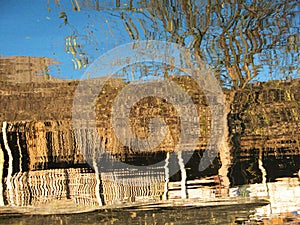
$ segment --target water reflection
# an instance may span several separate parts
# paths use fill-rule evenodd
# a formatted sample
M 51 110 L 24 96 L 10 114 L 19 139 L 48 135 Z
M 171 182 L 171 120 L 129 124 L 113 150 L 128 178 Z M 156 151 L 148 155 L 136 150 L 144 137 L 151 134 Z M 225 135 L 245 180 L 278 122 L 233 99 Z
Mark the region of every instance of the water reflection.
M 225 192 L 215 182 L 215 177 L 188 181 L 187 187 L 189 200 L 179 200 L 180 192 L 180 182 L 170 182 L 169 187 L 168 201 L 160 201 L 158 197 L 162 195 L 163 185 L 156 184 L 156 186 L 138 187 L 112 184 L 103 180 L 104 185 L 104 198 L 107 204 L 115 199 L 114 204 L 104 210 L 98 207 L 90 207 L 97 204 L 97 198 L 95 192 L 96 177 L 94 172 L 80 169 L 72 169 L 66 170 L 58 169 L 40 172 L 19 174 L 13 177 L 14 189 L 8 203 L 15 206 L 14 208 L 7 207 L 1 208 L 2 214 L 0 221 L 12 224 L 25 224 L 34 218 L 34 224 L 47 221 L 53 223 L 61 221 L 61 224 L 67 224 L 71 220 L 75 220 L 75 224 L 101 223 L 108 224 L 141 224 L 145 221 L 150 224 L 171 224 L 196 224 L 212 224 L 246 223 L 257 224 L 261 221 L 276 218 L 283 221 L 275 224 L 287 224 L 284 217 L 289 217 L 291 221 L 299 221 L 300 193 L 300 183 L 298 178 L 282 178 L 274 182 L 269 182 L 265 184 L 253 184 L 230 188 L 228 197 L 223 197 L 220 193 Z M 27 217 L 26 214 L 64 214 L 72 212 L 85 212 L 89 210 L 94 212 L 76 215 Z M 34 204 L 37 208 L 21 208 L 15 207 L 28 204 Z M 88 208 L 79 207 L 75 209 L 75 204 L 91 206 Z M 27 176 L 27 183 L 20 179 L 23 176 Z M 15 215 L 24 215 L 20 218 L 12 217 Z M 67 172 L 71 176 L 66 176 Z M 130 198 L 129 202 L 125 203 Z
M 201 209 L 202 208 L 196 208 L 184 209 L 180 208 L 156 209 L 148 211 L 132 210 L 109 210 L 105 212 L 101 211 L 96 212 L 76 215 L 52 216 L 32 216 L 30 217 L 26 216 L 12 219 L 10 218 L 3 218 L 2 221 L 9 224 L 16 224 L 21 225 L 31 223 L 29 224 L 38 224 L 42 223 L 53 224 L 100 224 L 163 224 L 167 225 L 168 224 L 233 224 L 236 222 L 240 225 L 243 221 L 247 221 L 252 212 L 250 211 L 251 207 L 247 206 L 240 206 L 239 210 L 235 211 L 232 206 L 227 206 L 218 207 Z M 35 220 L 35 223 L 31 222 Z
M 300 183 L 298 177 L 287 177 L 277 178 L 274 182 L 248 183 L 226 189 L 222 184 L 222 179 L 219 175 L 207 176 L 203 178 L 195 178 L 201 175 L 191 168 L 187 172 L 189 178 L 186 184 L 187 200 L 182 200 L 182 183 L 180 179 L 180 172 L 166 181 L 162 170 L 149 170 L 144 174 L 133 171 L 119 170 L 101 173 L 97 179 L 96 172 L 90 168 L 65 168 L 63 169 L 47 169 L 34 171 L 18 172 L 13 174 L 8 182 L 6 177 L 3 182 L 5 190 L 1 196 L 5 205 L 2 209 L 3 215 L 13 215 L 14 213 L 35 214 L 55 213 L 56 214 L 76 212 L 83 212 L 88 209 L 83 206 L 89 206 L 88 210 L 100 209 L 104 206 L 109 209 L 122 208 L 131 212 L 142 210 L 157 210 L 164 215 L 166 209 L 170 210 L 174 207 L 182 207 L 182 213 L 192 213 L 193 210 L 185 207 L 215 208 L 223 205 L 229 214 L 233 213 L 235 219 L 247 212 L 245 218 L 250 220 L 250 213 L 252 219 L 269 218 L 276 214 L 294 212 L 299 214 L 300 204 Z M 214 173 L 213 165 L 206 173 Z M 198 160 L 196 151 L 191 160 Z M 218 207 L 210 213 L 217 215 Z M 240 207 L 248 208 L 242 213 Z M 30 206 L 39 207 L 38 211 Z M 27 209 L 20 212 L 20 207 Z M 58 207 L 59 204 L 63 204 L 63 208 Z M 238 205 L 239 211 L 233 206 Z M 101 183 L 96 182 L 101 178 Z
M 199 172 L 198 167 L 210 135 L 211 117 L 206 97 L 187 75 L 175 76 L 178 71 L 164 68 L 161 73 L 163 79 L 171 79 L 188 93 L 197 109 L 200 119 L 201 136 L 195 152 L 182 151 L 170 157 L 177 143 L 180 131 L 178 114 L 172 105 L 152 96 L 142 99 L 132 110 L 132 121 L 136 134 L 143 138 L 147 137 L 149 121 L 156 116 L 163 118 L 169 129 L 162 145 L 148 154 L 143 154 L 130 147 L 138 143 L 120 144 L 113 132 L 110 120 L 112 103 L 122 88 L 144 72 L 151 77 L 151 72 L 158 77 L 156 69 L 145 66 L 140 70 L 136 68 L 124 68 L 121 75 L 110 80 L 96 99 L 97 132 L 82 127 L 74 129 L 72 125 L 72 111 L 74 94 L 79 81 L 64 81 L 53 78 L 49 72 L 50 66 L 59 64 L 48 58 L 19 56 L 0 57 L 0 101 L 3 109 L 0 114 L 1 129 L 0 138 L 0 223 L 15 224 L 42 223 L 81 224 L 176 224 L 276 224 L 299 223 L 300 201 L 300 166 L 299 123 L 300 79 L 291 79 L 298 76 L 299 48 L 299 29 L 294 23 L 298 20 L 294 15 L 299 14 L 292 5 L 276 2 L 268 4 L 264 1 L 230 4 L 217 4 L 207 1 L 204 5 L 190 4 L 184 1 L 171 7 L 165 7 L 164 2 L 151 1 L 147 14 L 136 9 L 137 17 L 133 18 L 132 6 L 117 19 L 123 23 L 131 39 L 165 39 L 160 36 L 168 32 L 166 39 L 188 46 L 215 68 L 220 84 L 233 89 L 223 89 L 229 103 L 228 123 L 229 131 L 227 152 L 222 151 L 206 170 Z M 75 70 L 85 68 L 95 56 L 86 52 L 85 36 L 75 32 L 65 37 L 65 51 L 71 54 Z M 100 155 L 84 150 L 91 146 L 95 149 L 98 143 L 89 142 L 94 136 L 100 136 L 99 140 L 111 155 L 99 150 Z M 248 83 L 254 79 L 267 79 L 274 77 L 286 77 L 287 81 L 275 81 Z M 141 170 L 116 166 L 117 160 L 129 165 L 144 166 Z M 67 21 L 68 12 L 58 12 L 66 25 L 73 20 Z M 94 29 L 92 24 L 86 27 L 88 41 Z M 115 31 L 102 16 L 103 21 L 113 36 Z M 186 153 L 192 158 L 184 165 L 183 160 Z M 76 10 L 81 11 L 77 1 L 71 1 Z M 122 33 L 117 25 L 118 39 L 122 39 Z M 159 167 L 150 166 L 156 162 L 161 162 Z M 99 2 L 95 5 L 89 7 L 99 9 Z M 82 100 L 88 91 L 83 89 Z M 126 137 L 126 129 L 120 129 Z M 138 31 L 142 27 L 144 35 Z M 177 172 L 170 177 L 172 170 Z M 248 3 L 249 9 L 243 9 Z
M 105 222 L 112 221 L 123 223 L 140 223 L 136 220 L 144 219 L 149 222 L 162 221 L 166 224 L 172 221 L 179 224 L 183 222 L 179 216 L 185 216 L 194 220 L 197 214 L 202 216 L 198 223 L 232 223 L 240 221 L 256 221 L 268 218 L 273 218 L 283 213 L 296 219 L 300 208 L 299 157 L 297 108 L 295 106 L 299 98 L 299 79 L 292 82 L 280 82 L 274 90 L 271 82 L 253 86 L 246 92 L 237 95 L 237 103 L 248 99 L 253 99 L 242 113 L 234 107 L 230 120 L 234 134 L 233 138 L 234 148 L 230 153 L 228 179 L 231 186 L 224 185 L 224 177 L 218 172 L 223 163 L 219 155 L 205 171 L 199 171 L 198 166 L 205 149 L 205 142 L 209 123 L 202 122 L 203 135 L 198 149 L 192 152 L 184 151 L 181 157 L 188 153 L 191 157 L 183 168 L 180 164 L 181 158 L 176 155 L 171 156 L 167 150 L 174 145 L 172 137 L 178 121 L 173 118 L 167 122 L 171 128 L 169 145 L 162 151 L 154 151 L 148 154 L 135 152 L 128 148 L 113 144 L 110 129 L 105 129 L 107 125 L 105 111 L 99 117 L 99 123 L 103 125 L 99 131 L 102 142 L 111 154 L 91 155 L 94 160 L 89 165 L 79 146 L 85 146 L 92 132 L 83 128 L 78 130 L 73 129 L 70 118 L 71 101 L 77 82 L 37 83 L 20 84 L 17 91 L 11 83 L 4 83 L 1 87 L 4 93 L 1 97 L 4 103 L 8 103 L 16 92 L 24 94 L 24 98 L 18 98 L 18 104 L 10 105 L 4 117 L 0 137 L 0 173 L 2 181 L 0 185 L 1 222 L 10 220 L 6 217 L 33 214 L 62 214 L 97 211 L 87 215 L 76 215 L 80 218 L 89 218 Z M 114 167 L 117 160 L 130 165 L 143 166 L 144 170 L 136 170 Z M 43 217 L 44 222 L 49 219 L 58 220 L 64 223 L 75 218 L 71 216 Z M 16 119 L 29 114 L 31 120 L 11 120 L 9 113 L 19 109 Z M 43 114 L 39 110 L 42 97 L 44 106 L 51 103 L 53 107 Z M 26 113 L 18 108 L 21 104 L 31 104 Z M 56 95 L 58 100 L 56 106 L 48 100 L 51 95 Z M 206 103 L 200 100 L 204 97 L 198 94 L 195 101 L 200 105 Z M 50 120 L 48 115 L 61 115 L 62 119 Z M 18 224 L 26 223 L 28 216 L 14 222 Z M 209 120 L 209 114 L 199 106 L 206 119 Z M 169 106 L 162 107 L 163 103 L 156 101 L 157 105 L 167 111 Z M 28 102 L 28 90 L 32 91 L 32 101 Z M 105 89 L 109 93 L 114 91 L 113 85 Z M 159 168 L 151 165 L 157 162 L 163 162 Z M 59 103 L 61 98 L 67 99 L 63 104 Z M 169 177 L 171 170 L 178 172 Z M 170 217 L 170 210 L 177 215 Z M 137 119 L 141 118 L 144 114 L 136 115 Z M 112 100 L 108 98 L 106 102 L 110 104 Z M 138 128 L 145 126 L 141 122 Z M 38 120 L 32 119 L 37 115 Z M 186 78 L 182 77 L 181 83 Z M 111 150 L 110 146 L 116 147 Z M 282 109 L 284 103 L 286 108 Z

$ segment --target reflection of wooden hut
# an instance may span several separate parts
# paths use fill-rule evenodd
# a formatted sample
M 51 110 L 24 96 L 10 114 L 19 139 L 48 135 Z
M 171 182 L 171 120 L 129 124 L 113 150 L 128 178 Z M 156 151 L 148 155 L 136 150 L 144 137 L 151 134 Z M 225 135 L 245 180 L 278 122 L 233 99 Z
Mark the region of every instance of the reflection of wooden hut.
M 102 173 L 101 175 L 103 187 L 103 192 L 105 203 L 109 205 L 126 201 L 133 202 L 144 201 L 156 199 L 156 200 L 160 199 L 161 195 L 163 194 L 164 176 L 164 172 L 154 172 L 150 171 L 140 172 L 121 170 L 119 171 L 115 171 L 111 173 Z
M 139 174 L 128 172 L 126 173 L 122 172 L 118 174 L 113 173 L 101 173 L 101 188 L 97 189 L 96 175 L 91 169 L 81 168 L 76 169 L 58 169 L 35 171 L 23 172 L 15 173 L 11 179 L 11 182 L 13 186 L 12 191 L 8 190 L 5 191 L 5 200 L 8 205 L 19 206 L 37 205 L 50 202 L 56 200 L 71 199 L 77 204 L 93 206 L 99 205 L 96 190 L 100 190 L 103 197 L 101 204 L 109 205 L 126 201 L 145 201 L 145 199 L 159 199 L 162 194 L 163 188 L 163 174 L 152 173 L 149 171 L 146 173 L 139 173 Z
M 7 134 L 9 138 L 9 145 L 14 153 L 13 163 L 15 164 L 19 163 L 19 169 L 13 171 L 31 170 L 60 167 L 63 165 L 72 165 L 86 163 L 79 149 L 75 146 L 74 135 L 71 126 L 71 121 L 36 121 L 34 122 L 14 122 L 8 123 L 8 127 Z
M 291 82 L 277 81 L 270 81 L 266 83 L 262 83 L 258 86 L 247 89 L 242 92 L 237 92 L 236 101 L 232 108 L 231 122 L 230 124 L 234 133 L 239 135 L 240 139 L 238 140 L 241 149 L 247 154 L 252 149 L 261 149 L 269 155 L 273 152 L 284 150 L 284 152 L 294 155 L 300 153 L 300 109 L 299 105 L 300 99 L 300 78 Z
M 50 170 L 38 171 L 24 172 L 16 173 L 12 178 L 12 182 L 14 186 L 13 190 L 14 192 L 11 198 L 11 193 L 6 192 L 8 204 L 16 206 L 22 206 L 35 205 L 49 202 L 56 199 L 67 199 L 68 195 L 68 190 L 66 172 L 64 169 L 59 169 L 55 170 Z
M 45 126 L 43 122 L 37 122 L 35 123 L 29 123 L 28 125 L 30 126 L 27 132 L 26 133 L 27 139 L 26 137 L 28 155 L 30 160 L 30 164 L 29 168 L 30 170 L 34 170 L 37 163 L 45 163 L 49 161 L 48 156 L 49 152 L 48 151 L 47 140 Z
M 0 80 L 7 80 L 15 83 L 36 82 L 43 82 L 51 79 L 48 67 L 55 64 L 59 64 L 58 62 L 54 62 L 54 60 L 50 58 L 42 57 L 15 56 L 10 56 L 8 57 L 0 57 Z
M 161 143 L 150 149 L 154 152 L 161 151 L 173 151 L 179 141 L 181 124 L 181 117 L 180 112 L 176 111 L 176 107 L 166 100 L 156 96 L 163 96 L 165 89 L 159 87 L 159 85 L 152 88 L 151 92 L 154 96 L 147 96 L 149 89 L 149 85 L 139 84 L 135 86 L 126 87 L 127 84 L 117 79 L 111 79 L 103 86 L 96 102 L 96 122 L 98 134 L 101 138 L 105 140 L 105 147 L 113 154 L 131 153 L 125 151 L 139 152 L 139 149 L 151 146 L 155 143 L 144 143 L 143 140 L 149 138 L 150 134 L 149 125 L 152 118 L 158 118 L 163 119 L 167 127 L 164 138 Z M 196 125 L 189 137 L 193 137 L 198 140 L 197 148 L 204 150 L 206 147 L 207 139 L 210 134 L 210 110 L 204 95 L 197 85 L 195 81 L 188 77 L 172 77 L 170 81 L 175 83 L 187 93 L 189 97 L 194 103 L 199 116 L 199 124 L 195 123 L 196 118 L 189 118 L 191 121 L 183 121 L 192 125 Z M 126 96 L 126 101 L 121 104 L 113 107 L 117 107 L 118 115 L 114 115 L 114 122 L 115 128 L 113 127 L 112 118 L 112 108 L 123 88 L 129 88 L 131 91 L 135 89 L 139 89 L 139 95 L 145 94 L 147 97 L 139 99 L 134 105 L 125 105 L 136 101 L 134 96 Z M 130 108 L 130 112 L 128 124 L 132 133 L 138 137 L 138 139 L 128 139 L 128 127 L 124 126 L 124 122 L 127 118 L 124 117 L 125 113 L 123 112 Z M 191 109 L 185 105 L 186 103 L 184 96 L 179 96 L 183 99 L 179 106 L 186 112 L 191 112 Z M 200 136 L 196 133 L 200 125 Z M 190 148 L 187 143 L 186 150 L 195 150 Z M 119 137 L 125 140 L 125 143 L 121 143 Z M 116 129 L 118 130 L 118 136 L 116 134 Z M 127 146 L 126 150 L 123 145 Z
M 51 191 L 51 185 L 66 189 L 55 189 L 59 193 L 54 196 L 74 197 L 78 192 L 82 193 L 81 200 L 76 198 L 78 202 L 90 202 L 86 204 L 98 204 L 99 200 L 89 196 L 93 196 L 95 186 L 99 183 L 94 173 L 80 171 L 76 169 L 56 170 L 45 170 L 46 177 L 53 176 L 56 183 L 47 185 L 41 181 L 44 171 L 33 171 L 40 169 L 80 166 L 86 161 L 83 155 L 84 147 L 90 140 L 87 135 L 98 135 L 109 153 L 119 155 L 123 158 L 130 157 L 136 153 L 130 146 L 125 146 L 119 142 L 111 125 L 111 107 L 116 96 L 127 84 L 121 80 L 111 79 L 102 90 L 96 102 L 96 117 L 97 133 L 92 133 L 84 128 L 80 132 L 72 127 L 72 111 L 74 94 L 79 81 L 71 81 L 23 83 L 16 85 L 0 78 L 0 99 L 3 109 L 0 113 L 0 121 L 7 124 L 7 137 L 12 154 L 14 165 L 23 163 L 23 165 L 14 167 L 12 173 L 14 182 L 28 184 L 19 187 L 19 193 L 27 193 L 27 189 L 43 183 Z M 299 128 L 300 114 L 299 110 L 300 92 L 300 79 L 288 83 L 272 81 L 248 88 L 237 95 L 229 120 L 230 128 L 235 135 L 234 140 L 238 147 L 235 156 L 246 155 L 254 149 L 259 149 L 260 158 L 266 161 L 269 154 L 286 156 L 290 154 L 299 155 L 300 147 L 299 143 L 300 137 Z M 179 118 L 172 105 L 159 98 L 149 97 L 140 100 L 131 110 L 131 120 L 133 127 L 133 131 L 140 139 L 147 138 L 149 121 L 154 117 L 163 118 L 168 127 L 165 138 L 161 145 L 152 151 L 173 151 L 180 133 Z M 210 111 L 206 98 L 195 85 L 195 81 L 188 77 L 183 76 L 170 78 L 190 95 L 198 110 L 201 134 L 199 139 L 197 149 L 205 150 L 207 141 L 210 135 Z M 103 201 L 112 202 L 129 197 L 131 193 L 148 193 L 145 184 L 132 188 L 133 183 L 129 184 L 120 181 L 116 185 L 115 180 L 109 179 L 108 174 L 100 173 L 103 187 Z M 7 157 L 8 152 L 3 144 L 4 140 L 1 140 L 2 149 L 0 149 L 0 173 L 2 179 L 8 166 Z M 9 201 L 21 205 L 35 200 L 33 196 L 19 202 L 10 195 Z M 65 170 L 80 177 L 80 182 L 64 177 Z M 34 196 L 44 195 L 37 190 L 33 190 Z M 7 69 L 0 62 L 0 73 Z M 161 185 L 157 183 L 157 187 L 150 187 L 159 190 Z M 126 136 L 126 130 L 121 127 L 120 129 Z M 111 193 L 122 193 L 123 189 L 125 194 L 119 195 Z M 154 190 L 150 195 L 158 196 Z M 26 63 L 32 63 L 25 59 L 21 58 Z M 70 186 L 69 191 L 64 185 Z M 83 100 L 81 104 L 87 104 Z M 184 164 L 180 169 L 184 170 Z M 10 185 L 16 185 L 10 181 Z M 35 183 L 32 187 L 29 183 Z M 18 64 L 16 68 L 21 68 Z M 83 97 L 87 93 L 83 92 Z
M 45 157 L 45 151 L 49 156 L 57 156 L 56 160 L 62 160 L 62 154 L 65 161 L 73 161 L 68 152 L 74 150 L 76 142 L 72 129 L 72 110 L 74 93 L 79 81 L 72 81 L 68 82 L 60 81 L 61 82 L 17 84 L 19 86 L 2 82 L 0 86 L 0 100 L 6 110 L 0 111 L 0 122 L 6 121 L 16 123 L 24 120 L 28 128 L 26 140 L 30 149 L 27 153 L 33 156 L 39 151 L 37 155 L 41 159 Z M 299 124 L 300 118 L 299 105 L 300 95 L 299 90 L 300 80 L 296 80 L 289 83 L 271 81 L 245 90 L 237 95 L 229 122 L 233 133 L 240 134 L 238 141 L 242 150 L 247 150 L 255 148 L 270 149 L 287 149 L 299 153 Z M 161 145 L 153 151 L 172 151 L 179 138 L 180 119 L 171 104 L 159 98 L 150 97 L 142 99 L 132 108 L 131 113 L 132 130 L 141 139 L 149 135 L 148 125 L 151 118 L 156 117 L 163 118 L 168 127 L 166 136 Z M 111 125 L 111 109 L 114 99 L 126 84 L 121 80 L 113 79 L 103 87 L 96 104 L 96 122 L 98 135 L 102 138 L 107 148 L 112 154 L 130 153 L 130 146 L 126 149 L 118 140 Z M 190 95 L 198 111 L 201 133 L 197 149 L 205 150 L 207 141 L 210 136 L 210 110 L 205 96 L 190 78 L 183 76 L 170 78 Z M 52 150 L 48 147 L 51 142 Z M 36 164 L 34 158 L 31 163 Z M 83 99 L 86 93 L 82 93 Z M 35 166 L 31 165 L 31 170 Z

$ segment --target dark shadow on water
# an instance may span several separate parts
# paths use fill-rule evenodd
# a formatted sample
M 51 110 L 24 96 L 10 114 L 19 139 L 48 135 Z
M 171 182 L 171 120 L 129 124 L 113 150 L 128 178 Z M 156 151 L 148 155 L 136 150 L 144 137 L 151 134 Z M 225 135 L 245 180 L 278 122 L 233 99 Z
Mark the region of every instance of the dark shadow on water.
M 6 224 L 13 224 L 18 225 L 33 224 L 31 225 L 40 224 L 97 224 L 165 224 L 188 224 L 186 225 L 195 224 L 240 224 L 246 221 L 250 221 L 250 218 L 253 213 L 253 208 L 265 205 L 261 203 L 256 203 L 258 204 L 239 205 L 238 209 L 234 206 L 229 205 L 200 208 L 196 207 L 175 207 L 155 208 L 151 210 L 142 210 L 131 208 L 119 210 L 118 209 L 112 210 L 99 210 L 99 211 L 81 214 L 66 215 L 32 216 L 16 216 L 12 218 L 1 216 L 0 219 L 1 223 Z M 252 221 L 255 225 L 257 221 Z

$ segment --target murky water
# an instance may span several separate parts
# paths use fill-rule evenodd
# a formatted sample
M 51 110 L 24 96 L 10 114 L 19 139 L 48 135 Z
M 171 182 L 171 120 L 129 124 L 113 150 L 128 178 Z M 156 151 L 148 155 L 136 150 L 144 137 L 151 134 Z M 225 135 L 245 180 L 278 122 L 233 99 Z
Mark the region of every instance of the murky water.
M 165 224 L 300 224 L 300 151 L 299 6 L 299 1 L 252 1 L 229 3 L 235 1 L 153 1 L 136 3 L 132 1 L 70 1 L 70 5 L 56 1 L 45 3 L 32 10 L 32 3 L 24 1 L 24 8 L 15 3 L 8 3 L 0 8 L 0 33 L 8 34 L 0 39 L 0 84 L 0 224 Z M 98 78 L 98 71 L 114 75 L 110 79 Z M 175 53 L 177 44 L 187 47 L 186 52 Z M 199 68 L 204 77 L 193 76 Z M 114 48 L 135 40 L 133 45 Z M 150 44 L 143 49 L 143 40 L 148 40 Z M 92 64 L 95 71 L 86 69 Z
M 155 151 L 148 153 L 132 153 L 130 149 L 122 148 L 120 154 L 115 154 L 120 148 L 109 150 L 110 143 L 103 138 L 103 142 L 109 151 L 96 155 L 91 152 L 85 153 L 78 147 L 94 139 L 89 138 L 95 133 L 85 130 L 72 130 L 70 120 L 47 120 L 2 122 L 0 161 L 0 170 L 2 179 L 0 197 L 0 224 L 71 224 L 196 224 L 299 224 L 300 200 L 299 163 L 300 159 L 298 140 L 299 131 L 296 127 L 300 124 L 294 118 L 281 116 L 276 121 L 277 125 L 253 124 L 259 128 L 273 130 L 269 133 L 254 134 L 250 129 L 253 125 L 248 121 L 243 122 L 244 132 L 236 132 L 234 139 L 236 144 L 227 158 L 228 173 L 219 173 L 224 161 L 219 154 L 204 171 L 199 171 L 199 165 L 205 150 L 185 151 L 180 154 L 171 154 L 164 151 Z M 283 98 L 271 100 L 268 107 L 278 108 L 287 100 Z M 293 97 L 298 99 L 298 89 L 294 89 Z M 239 119 L 234 120 L 236 129 L 240 126 Z M 260 108 L 260 103 L 253 103 L 252 107 Z M 36 107 L 39 103 L 32 101 L 31 107 Z M 188 160 L 182 168 L 182 161 L 186 157 Z M 24 98 L 19 98 L 20 103 L 28 101 Z M 4 86 L 7 90 L 11 90 L 13 86 Z M 67 100 L 63 105 L 69 109 Z M 70 85 L 63 82 L 55 85 Z M 72 93 L 64 91 L 62 96 Z M 295 140 L 287 143 L 286 139 Z M 1 97 L 7 101 L 5 94 Z M 29 87 L 37 91 L 37 87 Z M 17 93 L 25 93 L 22 89 Z M 107 137 L 108 133 L 104 133 L 103 137 Z M 279 129 L 285 126 L 289 129 Z M 276 113 L 268 115 L 273 117 Z M 286 113 L 290 110 L 287 106 Z M 41 117 L 48 116 L 44 113 Z
M 300 220 L 299 214 L 300 204 L 300 183 L 297 174 L 292 174 L 292 166 L 278 171 L 277 175 L 268 176 L 268 182 L 263 182 L 258 167 L 253 165 L 251 157 L 241 164 L 248 168 L 252 168 L 248 175 L 242 176 L 238 173 L 232 173 L 230 179 L 240 184 L 228 188 L 223 187 L 221 176 L 216 175 L 209 175 L 215 173 L 218 161 L 203 173 L 199 172 L 197 166 L 193 167 L 200 158 L 196 151 L 187 165 L 187 178 L 186 185 L 182 187 L 180 170 L 167 181 L 165 177 L 165 168 L 160 169 L 148 167 L 147 171 L 141 172 L 119 169 L 100 173 L 101 184 L 97 183 L 97 177 L 95 171 L 90 168 L 78 168 L 46 169 L 40 170 L 14 173 L 10 183 L 6 183 L 3 201 L 5 205 L 1 207 L 0 221 L 4 224 L 67 224 L 71 223 L 78 224 L 165 224 L 298 224 Z M 275 165 L 280 165 L 281 158 L 277 162 L 272 158 L 271 168 L 265 163 L 265 171 L 276 171 Z M 140 156 L 132 159 L 131 163 L 145 160 Z M 187 199 L 182 199 L 182 190 L 186 192 Z M 259 174 L 260 178 L 253 178 L 253 174 Z M 294 162 L 296 156 L 288 156 Z M 170 159 L 170 164 L 177 164 Z M 282 177 L 283 173 L 290 177 Z M 101 189 L 97 189 L 97 185 L 101 185 Z M 294 170 L 298 169 L 298 163 Z M 102 193 L 100 197 L 97 193 Z

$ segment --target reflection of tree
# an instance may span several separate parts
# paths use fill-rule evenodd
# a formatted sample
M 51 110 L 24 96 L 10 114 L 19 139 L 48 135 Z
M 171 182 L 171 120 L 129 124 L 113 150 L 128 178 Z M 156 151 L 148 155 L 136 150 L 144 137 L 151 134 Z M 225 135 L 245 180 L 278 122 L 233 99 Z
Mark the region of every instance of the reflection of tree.
M 270 2 L 268 1 L 249 1 L 247 2 L 236 0 L 230 2 L 221 0 L 213 1 L 209 0 L 205 1 L 177 1 L 170 3 L 169 1 L 161 0 L 157 1 L 151 0 L 144 11 L 135 13 L 137 19 L 145 21 L 139 25 L 146 31 L 145 37 L 151 39 L 161 39 L 173 41 L 192 50 L 196 56 L 198 56 L 208 63 L 214 68 L 219 79 L 222 85 L 229 86 L 231 91 L 228 98 L 226 110 L 227 116 L 230 114 L 232 105 L 237 91 L 244 89 L 248 83 L 257 77 L 265 65 L 272 65 L 272 57 L 296 57 L 299 52 L 296 41 L 296 34 L 291 26 L 291 19 L 292 13 L 296 6 L 296 1 L 291 0 Z M 226 177 L 230 163 L 230 135 L 227 131 L 221 144 L 220 155 L 222 162 L 222 166 L 219 172 L 223 177 L 225 185 L 229 186 L 229 181 Z M 120 19 L 124 22 L 125 28 L 132 39 L 139 39 L 143 38 L 136 30 L 136 26 L 133 26 L 134 22 L 130 22 L 129 18 L 134 18 L 130 12 L 124 16 L 124 12 L 120 12 Z M 295 73 L 296 68 L 288 68 L 292 70 L 291 74 Z M 277 52 L 277 56 L 271 54 L 273 51 Z M 287 48 L 281 44 L 287 42 Z
M 224 123 L 228 126 L 226 118 L 230 116 L 233 103 L 237 92 L 244 89 L 248 84 L 260 75 L 270 78 L 279 71 L 286 76 L 291 76 L 298 73 L 298 68 L 292 65 L 297 63 L 299 52 L 299 28 L 292 27 L 293 12 L 297 9 L 297 1 L 292 0 L 276 1 L 256 0 L 248 1 L 234 0 L 230 1 L 222 0 L 190 1 L 180 0 L 176 1 L 158 0 L 150 0 L 145 3 L 140 3 L 140 9 L 133 6 L 130 0 L 127 8 L 111 13 L 121 21 L 130 38 L 134 40 L 148 39 L 163 40 L 175 42 L 192 50 L 195 56 L 201 58 L 213 68 L 218 79 L 222 85 L 231 88 L 227 98 L 226 113 L 224 117 Z M 223 176 L 225 185 L 229 186 L 229 181 L 226 177 L 230 163 L 231 130 L 226 129 L 220 148 L 220 156 L 222 163 L 219 173 Z M 281 64 L 287 61 L 293 62 L 286 66 Z M 115 5 L 120 8 L 120 1 L 116 0 Z M 99 4 L 95 4 L 94 9 L 99 9 Z

